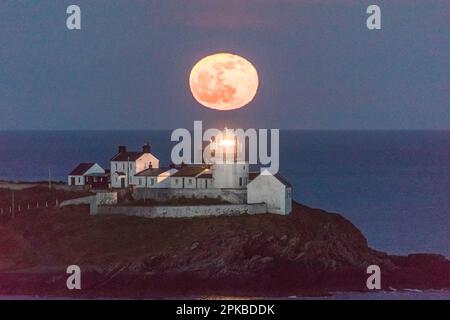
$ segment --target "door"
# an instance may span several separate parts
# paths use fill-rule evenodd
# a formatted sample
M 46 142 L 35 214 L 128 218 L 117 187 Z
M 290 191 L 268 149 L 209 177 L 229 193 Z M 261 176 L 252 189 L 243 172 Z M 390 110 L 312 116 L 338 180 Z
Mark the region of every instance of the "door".
M 121 178 L 121 188 L 125 188 L 125 179 L 123 178 Z
M 75 177 L 71 177 L 71 181 L 70 185 L 75 185 Z

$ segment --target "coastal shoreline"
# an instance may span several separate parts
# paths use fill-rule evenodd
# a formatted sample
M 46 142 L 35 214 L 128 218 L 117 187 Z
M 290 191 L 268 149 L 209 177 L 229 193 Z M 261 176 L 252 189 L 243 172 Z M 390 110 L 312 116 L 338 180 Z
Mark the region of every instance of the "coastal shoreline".
M 450 289 L 450 262 L 441 255 L 431 254 L 391 255 L 370 248 L 364 235 L 350 222 L 340 215 L 294 203 L 293 211 L 289 216 L 271 215 L 252 215 L 177 219 L 163 218 L 151 219 L 122 216 L 90 216 L 87 206 L 33 208 L 19 213 L 13 218 L 5 214 L 0 217 L 0 296 L 47 296 L 65 298 L 91 298 L 106 297 L 124 299 L 163 299 L 167 297 L 260 297 L 283 298 L 294 296 L 301 298 L 308 296 L 324 297 L 333 292 L 366 292 L 367 266 L 373 264 L 381 265 L 382 273 L 382 289 L 387 291 L 408 289 L 423 290 Z M 50 192 L 45 186 L 33 186 L 15 191 L 17 199 L 24 201 L 54 196 L 70 198 L 79 194 L 61 189 Z M 83 289 L 79 293 L 66 289 L 66 267 L 73 264 L 79 265 L 83 273 Z M 0 188 L 0 204 L 10 201 L 10 191 Z

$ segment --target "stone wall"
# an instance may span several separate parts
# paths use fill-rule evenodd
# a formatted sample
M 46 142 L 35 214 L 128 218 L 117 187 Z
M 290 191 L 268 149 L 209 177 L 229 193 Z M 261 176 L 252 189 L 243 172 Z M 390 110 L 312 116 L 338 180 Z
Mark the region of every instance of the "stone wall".
M 66 200 L 61 202 L 59 206 L 62 207 L 71 205 L 90 204 L 95 203 L 96 196 L 94 195 L 90 196 L 89 196 L 72 199 Z
M 158 201 L 166 201 L 183 197 L 188 198 L 194 198 L 201 199 L 206 197 L 209 198 L 220 198 L 233 204 L 247 204 L 247 193 L 246 189 L 155 189 L 149 189 L 135 189 L 133 192 L 133 198 L 137 200 L 144 199 L 152 199 Z
M 118 200 L 118 193 L 116 192 L 100 192 L 96 194 L 96 204 L 99 205 L 113 205 L 117 204 Z
M 95 201 L 90 204 L 90 214 L 97 214 L 98 208 L 99 206 L 106 205 L 116 205 L 118 202 L 118 192 L 100 192 L 95 195 Z
M 98 206 L 96 214 L 103 214 L 107 215 L 116 214 L 132 216 L 137 216 L 151 218 L 158 218 L 162 217 L 171 218 L 185 218 L 207 216 L 226 216 L 246 214 L 258 214 L 267 213 L 267 209 L 265 204 L 232 204 L 228 205 L 212 205 L 190 206 Z

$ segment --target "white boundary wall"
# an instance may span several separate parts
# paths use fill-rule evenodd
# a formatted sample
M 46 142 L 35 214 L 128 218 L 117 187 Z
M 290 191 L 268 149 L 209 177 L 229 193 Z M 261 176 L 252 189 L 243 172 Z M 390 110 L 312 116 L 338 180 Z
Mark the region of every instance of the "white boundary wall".
M 233 204 L 247 204 L 247 190 L 243 189 L 180 189 L 166 188 L 164 189 L 135 189 L 133 192 L 133 198 L 137 200 L 144 199 L 152 199 L 158 201 L 166 201 L 183 197 L 188 198 L 192 198 L 201 199 L 206 197 L 211 198 L 221 199 L 229 202 Z
M 151 218 L 160 218 L 164 217 L 169 218 L 185 218 L 211 216 L 229 216 L 247 214 L 260 214 L 267 213 L 267 208 L 265 204 L 231 204 L 227 205 L 211 205 L 189 206 L 98 206 L 95 214 L 112 215 L 118 214 L 120 215 L 137 216 Z

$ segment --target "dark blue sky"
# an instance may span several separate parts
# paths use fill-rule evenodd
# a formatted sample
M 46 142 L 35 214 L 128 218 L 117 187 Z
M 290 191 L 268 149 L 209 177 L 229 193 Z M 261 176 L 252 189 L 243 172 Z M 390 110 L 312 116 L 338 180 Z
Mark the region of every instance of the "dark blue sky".
M 1 0 L 0 5 L 0 129 L 154 129 L 184 127 L 191 128 L 194 120 L 203 120 L 209 126 L 317 129 L 450 129 L 450 0 L 397 1 L 317 0 L 298 1 L 242 0 L 155 1 L 71 0 L 35 1 Z M 236 111 L 220 112 L 207 109 L 197 104 L 191 95 L 188 85 L 189 71 L 196 61 L 208 54 L 223 51 L 243 55 L 257 67 L 260 78 L 260 88 L 254 101 L 246 107 Z M 366 9 L 369 4 L 379 4 L 382 10 L 382 31 L 369 31 L 366 27 Z M 66 7 L 77 3 L 82 9 L 82 31 L 66 30 Z

